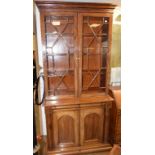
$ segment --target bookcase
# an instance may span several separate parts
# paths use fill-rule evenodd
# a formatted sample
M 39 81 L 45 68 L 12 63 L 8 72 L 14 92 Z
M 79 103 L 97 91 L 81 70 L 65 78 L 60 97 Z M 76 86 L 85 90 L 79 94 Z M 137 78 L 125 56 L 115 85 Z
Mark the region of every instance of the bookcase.
M 45 108 L 47 132 L 47 144 L 48 155 L 57 154 L 84 154 L 92 152 L 107 151 L 111 149 L 112 140 L 111 119 L 111 111 L 113 99 L 109 94 L 110 64 L 110 57 L 112 34 L 112 16 L 115 5 L 107 3 L 87 3 L 57 2 L 51 1 L 35 0 L 40 12 L 41 33 L 43 50 L 42 53 L 43 57 L 45 84 Z

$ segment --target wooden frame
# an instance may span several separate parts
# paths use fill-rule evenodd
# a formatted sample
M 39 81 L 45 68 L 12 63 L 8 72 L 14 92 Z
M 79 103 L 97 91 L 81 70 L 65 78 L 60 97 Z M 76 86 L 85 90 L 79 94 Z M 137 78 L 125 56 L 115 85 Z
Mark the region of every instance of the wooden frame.
M 62 16 L 66 15 L 69 16 L 73 16 L 74 18 L 75 24 L 74 22 L 75 27 L 74 29 L 74 33 L 77 34 L 77 26 L 76 28 L 77 24 L 77 14 L 72 12 L 47 12 L 41 11 L 41 32 L 42 36 L 40 37 L 42 37 L 43 53 L 43 60 L 44 68 L 45 84 L 45 94 L 46 96 L 50 95 L 48 93 L 48 81 L 47 76 L 48 78 L 47 70 L 48 66 L 47 68 L 47 61 L 46 48 L 45 33 L 44 17 L 49 15 Z M 78 73 L 77 74 L 77 69 L 74 69 L 76 70 L 74 72 L 75 76 L 74 81 L 75 81 L 75 95 L 77 91 L 76 90 L 79 88 L 77 88 L 78 86 L 76 78 Z M 75 53 L 74 56 L 75 61 L 77 57 L 77 53 L 76 48 L 73 50 L 75 50 L 74 53 Z M 75 47 L 77 46 L 77 39 L 75 36 L 74 40 L 75 38 L 74 42 L 75 40 Z M 77 67 L 77 63 L 75 63 L 75 68 L 78 68 Z
M 115 5 L 111 4 L 85 3 L 57 2 L 50 0 L 46 1 L 42 0 L 34 0 L 39 8 L 41 16 L 40 15 L 41 23 L 41 33 L 43 49 L 44 72 L 45 80 L 45 96 L 46 94 L 45 103 L 46 120 L 47 132 L 47 149 L 48 155 L 60 154 L 63 155 L 80 154 L 96 152 L 105 151 L 105 152 L 109 151 L 112 147 L 111 142 L 111 135 L 113 135 L 111 128 L 111 111 L 113 98 L 108 95 L 110 72 L 110 52 L 111 48 L 112 26 L 112 15 Z M 74 24 L 73 29 L 69 29 L 74 32 L 74 36 L 73 41 L 75 46 L 73 51 L 74 57 L 74 71 L 75 93 L 71 95 L 69 94 L 54 95 L 48 93 L 50 85 L 47 78 L 48 74 L 47 70 L 48 66 L 47 56 L 51 54 L 46 54 L 46 48 L 47 39 L 45 36 L 46 31 L 45 26 L 45 16 L 50 16 L 50 18 L 54 16 L 61 17 L 72 16 L 74 20 Z M 84 16 L 99 17 L 107 17 L 109 21 L 107 36 L 108 40 L 108 53 L 106 56 L 106 74 L 105 91 L 99 92 L 96 91 L 92 93 L 88 92 L 84 94 L 82 91 L 82 48 L 83 18 Z M 61 36 L 66 35 L 61 32 L 56 31 L 57 36 Z M 61 59 L 60 61 L 65 67 L 66 59 Z M 96 78 L 96 73 L 90 83 Z M 63 82 L 64 75 L 60 82 Z M 51 60 L 52 64 L 55 61 Z M 72 82 L 68 80 L 67 83 Z M 57 41 L 53 41 L 53 44 Z M 52 41 L 49 40 L 50 44 Z M 69 58 L 68 61 L 70 63 Z
M 79 2 L 65 2 L 61 1 L 45 0 L 35 0 L 35 2 L 40 9 L 44 8 L 49 9 L 47 8 L 58 9 L 66 9 L 64 10 L 68 9 L 66 10 L 71 9 L 77 9 L 75 10 L 82 9 L 89 9 L 87 10 L 94 9 L 103 9 L 107 11 L 107 10 L 112 12 L 112 11 L 116 6 L 115 4 L 107 3 L 91 3 L 83 2 L 85 3 Z
M 109 23 L 112 23 L 112 14 L 106 13 L 79 13 L 78 16 L 78 20 L 80 24 L 79 23 L 79 27 L 78 31 L 79 29 L 78 35 L 79 33 L 79 38 L 80 38 L 78 43 L 79 45 L 79 54 L 80 52 L 79 57 L 79 75 L 83 75 L 82 74 L 82 42 L 83 42 L 82 38 L 82 34 L 83 26 L 82 28 L 83 18 L 85 16 L 100 17 L 109 17 Z M 106 94 L 108 94 L 108 88 L 109 84 L 108 86 L 110 75 L 110 56 L 112 37 L 111 38 L 112 34 L 112 26 L 113 25 L 109 24 L 108 43 L 109 41 L 108 50 L 107 60 L 106 79 Z M 80 79 L 79 90 L 78 94 L 81 94 L 82 90 L 81 91 L 82 85 L 82 81 L 81 76 L 78 78 Z
M 46 90 L 45 91 L 46 96 L 48 96 L 48 82 L 46 77 L 48 76 L 46 68 L 47 68 L 47 59 L 46 52 L 45 33 L 45 27 L 43 23 L 44 19 L 44 16 L 53 15 L 59 16 L 64 15 L 66 15 L 73 16 L 75 21 L 75 27 L 74 31 L 75 37 L 75 47 L 74 52 L 75 68 L 74 72 L 75 76 L 74 80 L 75 82 L 75 96 L 80 96 L 81 92 L 82 92 L 81 87 L 82 89 L 82 77 L 81 79 L 82 71 L 82 36 L 82 23 L 83 23 L 82 19 L 84 16 L 101 17 L 109 17 L 109 21 L 110 23 L 112 22 L 112 15 L 108 13 L 79 13 L 78 16 L 78 23 L 77 20 L 77 15 L 76 13 L 68 12 L 59 12 L 59 15 L 58 12 L 46 13 L 48 12 L 44 12 L 42 13 L 41 14 L 41 20 L 42 36 L 43 52 L 43 56 L 44 64 L 45 86 Z M 106 79 L 106 94 L 108 94 L 108 86 L 110 75 L 110 59 L 111 41 L 112 29 L 111 24 L 110 24 L 109 24 L 109 28 L 108 41 L 109 42 L 107 60 Z M 79 80 L 78 81 L 76 77 L 78 77 Z M 76 27 L 79 26 L 79 28 Z M 77 39 L 78 38 L 80 39 Z

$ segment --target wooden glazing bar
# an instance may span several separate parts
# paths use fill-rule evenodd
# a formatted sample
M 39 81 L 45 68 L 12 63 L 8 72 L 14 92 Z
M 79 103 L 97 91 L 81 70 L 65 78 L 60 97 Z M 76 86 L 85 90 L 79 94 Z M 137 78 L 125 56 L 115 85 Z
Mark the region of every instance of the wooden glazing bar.
M 54 53 L 52 54 L 48 53 L 47 56 L 61 56 L 74 55 L 74 53 L 69 53 L 71 52 L 67 53 Z

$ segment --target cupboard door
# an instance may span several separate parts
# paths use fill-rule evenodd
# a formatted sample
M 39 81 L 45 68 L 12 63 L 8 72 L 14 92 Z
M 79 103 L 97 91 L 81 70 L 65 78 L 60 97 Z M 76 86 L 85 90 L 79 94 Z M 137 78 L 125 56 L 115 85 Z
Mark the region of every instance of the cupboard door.
M 78 111 L 76 110 L 57 110 L 59 111 L 54 111 L 53 116 L 53 131 L 54 143 L 54 147 L 62 147 L 77 146 L 79 142 L 79 133 L 78 135 L 79 127 L 79 122 Z
M 111 14 L 95 13 L 80 13 L 78 18 L 78 22 L 80 23 L 79 31 L 79 35 L 80 41 L 79 39 L 80 56 L 79 54 L 80 62 L 80 69 L 81 75 L 80 79 L 81 79 L 80 83 L 81 90 L 79 90 L 83 93 L 93 91 L 105 91 L 108 85 L 109 73 L 109 65 L 110 61 L 109 57 L 110 51 L 111 37 L 111 26 L 112 18 Z
M 75 94 L 75 90 L 77 89 L 77 86 L 75 78 L 77 75 L 76 67 L 75 60 L 76 54 L 76 50 L 77 42 L 76 44 L 77 36 L 77 14 L 69 12 L 68 13 L 64 12 L 60 12 L 46 13 L 43 12 L 41 17 L 42 23 L 41 29 L 42 27 L 43 40 L 44 50 L 43 54 L 44 60 L 44 70 L 46 86 L 46 94 L 49 95 L 60 95 L 71 94 Z
M 101 142 L 102 142 L 103 136 L 103 109 L 99 107 L 92 107 L 94 108 L 89 108 L 81 109 L 80 116 L 80 124 L 81 128 L 80 133 L 81 131 L 80 136 L 80 141 L 81 145 L 82 145 L 94 142 L 94 143 Z

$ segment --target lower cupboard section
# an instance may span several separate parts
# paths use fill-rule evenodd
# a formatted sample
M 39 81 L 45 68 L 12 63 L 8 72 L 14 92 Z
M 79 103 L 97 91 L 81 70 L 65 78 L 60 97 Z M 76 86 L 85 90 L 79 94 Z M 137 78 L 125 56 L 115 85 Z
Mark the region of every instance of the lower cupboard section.
M 81 153 L 86 151 L 87 153 L 90 150 L 94 149 L 94 151 L 102 151 L 107 149 L 111 149 L 111 145 L 110 145 L 112 134 L 110 130 L 111 120 L 111 102 L 107 102 L 105 103 L 99 103 L 80 105 L 71 105 L 55 107 L 49 106 L 45 108 L 46 110 L 46 114 L 47 136 L 47 142 L 48 146 L 47 148 L 49 153 L 54 151 L 63 152 L 66 150 L 68 152 L 67 155 L 70 151 L 68 150 L 74 150 L 79 152 L 80 151 Z

